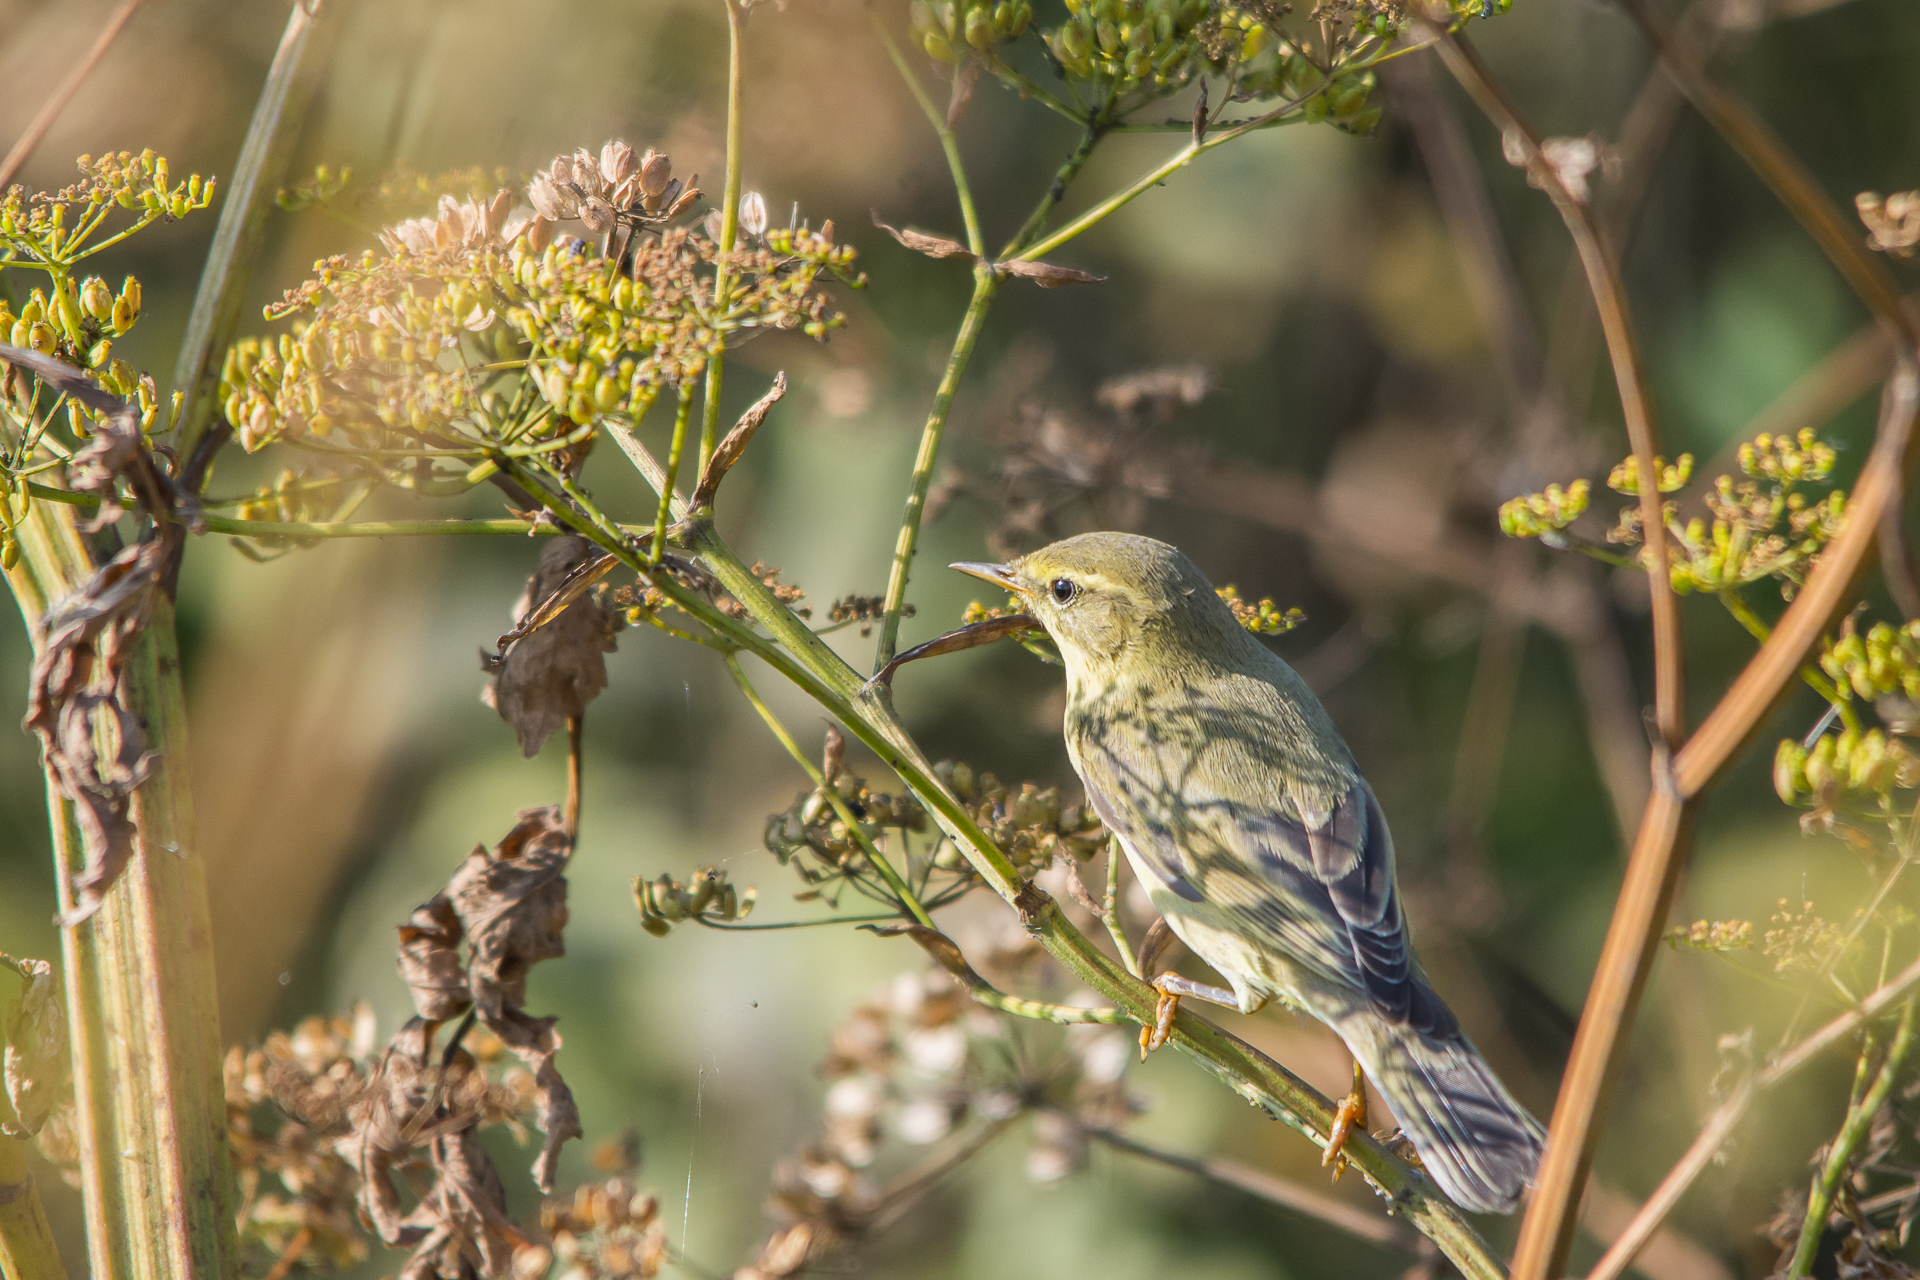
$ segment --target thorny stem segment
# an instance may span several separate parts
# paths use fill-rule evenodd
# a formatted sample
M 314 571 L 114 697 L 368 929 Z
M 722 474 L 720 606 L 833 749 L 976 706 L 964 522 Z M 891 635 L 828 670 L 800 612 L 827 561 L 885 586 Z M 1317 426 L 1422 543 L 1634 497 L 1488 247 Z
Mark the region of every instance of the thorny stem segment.
M 681 387 L 669 450 L 665 479 L 661 492 L 648 559 L 649 567 L 657 567 L 664 551 L 666 532 L 673 503 L 674 491 L 690 417 L 693 391 L 691 385 Z M 702 448 L 704 465 L 706 449 L 703 436 Z
M 911 889 L 861 826 L 833 784 L 798 745 L 780 721 L 761 699 L 742 669 L 736 655 L 729 653 L 725 656 L 729 671 L 744 695 L 776 738 L 803 769 L 860 846 L 870 862 L 919 924 L 930 929 L 934 927 L 929 916 Z
M 1810 1191 L 1807 1214 L 1790 1264 L 1785 1274 L 1786 1280 L 1800 1280 L 1810 1272 L 1839 1183 L 1860 1143 L 1864 1140 L 1893 1086 L 1899 1068 L 1913 1045 L 1915 998 L 1909 997 L 1902 1007 L 1900 1018 L 1879 1073 L 1867 1090 L 1850 1107 L 1845 1120 Z M 1858 1076 L 1864 1081 L 1873 1048 L 1873 1037 L 1868 1035 L 1858 1063 Z
M 877 673 L 895 656 L 899 626 L 926 501 L 948 416 L 958 387 L 984 324 L 986 314 L 1001 281 L 989 264 L 976 263 L 974 289 L 923 430 L 889 578 L 873 671 Z
M 948 164 L 965 228 L 969 250 L 978 258 L 986 254 L 985 241 L 955 135 L 942 112 L 927 92 L 875 9 L 869 6 L 868 16 L 877 36 L 938 137 Z
M 714 303 L 716 315 L 726 314 L 731 283 L 727 255 L 733 251 L 737 242 L 743 146 L 743 67 L 742 30 L 744 17 L 739 0 L 721 0 L 727 16 L 729 35 L 729 60 L 726 170 L 723 191 L 722 226 L 714 284 Z M 723 379 L 724 339 L 721 349 L 714 351 L 708 360 L 697 468 L 702 474 L 718 440 L 718 418 Z M 656 556 L 661 542 L 656 538 Z

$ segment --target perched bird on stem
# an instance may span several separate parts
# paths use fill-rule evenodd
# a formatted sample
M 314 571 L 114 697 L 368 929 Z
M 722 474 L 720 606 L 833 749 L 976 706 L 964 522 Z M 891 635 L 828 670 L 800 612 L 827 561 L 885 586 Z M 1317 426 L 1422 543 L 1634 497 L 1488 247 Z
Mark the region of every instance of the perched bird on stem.
M 1068 675 L 1065 743 L 1093 807 L 1117 838 L 1173 933 L 1231 983 L 1231 992 L 1166 973 L 1151 978 L 1162 997 L 1155 1028 L 1143 1030 L 1143 1049 L 1165 1043 L 1180 996 L 1206 999 L 1251 1013 L 1273 999 L 1322 1020 L 1340 1036 L 1356 1060 L 1356 1084 L 1327 1143 L 1326 1161 L 1336 1162 L 1349 1125 L 1364 1125 L 1363 1072 L 1372 1079 L 1439 1188 L 1466 1210 L 1510 1213 L 1534 1176 L 1544 1141 L 1541 1127 L 1508 1093 L 1431 987 L 1412 952 L 1397 890 L 1391 838 L 1377 800 L 1320 702 L 1296 673 L 1243 628 L 1200 571 L 1176 547 L 1119 532 L 1071 537 L 1003 565 L 966 562 L 952 566 L 1013 592 L 1057 643 Z

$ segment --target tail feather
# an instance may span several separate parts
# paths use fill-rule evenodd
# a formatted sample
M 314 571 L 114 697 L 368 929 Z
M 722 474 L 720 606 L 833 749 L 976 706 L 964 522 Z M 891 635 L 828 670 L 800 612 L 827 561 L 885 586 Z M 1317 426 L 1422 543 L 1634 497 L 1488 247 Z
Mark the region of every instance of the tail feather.
M 1408 1026 L 1389 1024 L 1375 1017 L 1347 1022 L 1342 1034 L 1390 1106 L 1403 1131 L 1410 1138 L 1426 1170 L 1444 1193 L 1465 1210 L 1484 1213 L 1510 1213 L 1535 1177 L 1546 1136 L 1537 1121 L 1513 1099 L 1472 1044 L 1461 1034 L 1444 1039 L 1428 1038 Z

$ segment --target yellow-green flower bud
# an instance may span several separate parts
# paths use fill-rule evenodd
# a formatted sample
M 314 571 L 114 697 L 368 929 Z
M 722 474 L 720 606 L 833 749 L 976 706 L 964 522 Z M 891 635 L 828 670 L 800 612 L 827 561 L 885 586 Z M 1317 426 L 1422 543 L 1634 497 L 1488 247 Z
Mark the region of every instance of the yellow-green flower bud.
M 1773 775 L 1776 792 L 1784 803 L 1794 804 L 1806 789 L 1805 768 L 1809 752 L 1796 740 L 1790 738 L 1781 740 L 1776 752 Z
M 113 313 L 114 296 L 102 278 L 95 276 L 86 279 L 80 289 L 80 302 L 87 315 L 98 322 L 105 323 L 110 319 Z
M 45 355 L 53 352 L 57 344 L 57 336 L 51 326 L 42 321 L 28 324 L 25 343 L 17 343 Z
M 1835 741 L 1833 735 L 1825 735 L 1818 740 L 1808 754 L 1802 770 L 1809 791 L 1818 796 L 1832 780 L 1834 775 Z
M 135 312 L 129 306 L 124 298 L 117 298 L 112 301 L 108 322 L 109 327 L 115 335 L 123 334 L 131 328 L 136 318 Z
M 111 341 L 103 339 L 87 351 L 86 356 L 87 367 L 97 369 L 104 367 L 109 363 L 111 356 Z
M 1269 34 L 1265 25 L 1257 23 L 1248 29 L 1242 40 L 1239 52 L 1239 61 L 1246 63 L 1255 59 L 1265 50 L 1269 41 Z
M 992 17 L 986 8 L 973 8 L 968 11 L 965 22 L 965 38 L 968 44 L 977 50 L 984 52 L 990 49 L 995 41 Z

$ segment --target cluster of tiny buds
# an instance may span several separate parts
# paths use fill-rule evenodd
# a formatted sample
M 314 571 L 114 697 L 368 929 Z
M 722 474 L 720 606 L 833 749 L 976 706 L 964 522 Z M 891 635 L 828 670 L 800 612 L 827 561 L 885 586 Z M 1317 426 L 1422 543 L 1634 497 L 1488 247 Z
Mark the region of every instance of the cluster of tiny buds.
M 694 873 L 685 885 L 664 873 L 652 882 L 636 876 L 631 882 L 634 898 L 641 915 L 642 928 L 656 937 L 665 937 L 673 924 L 692 919 L 732 922 L 747 918 L 757 901 L 757 889 L 748 886 L 743 892 L 727 881 L 727 872 L 709 867 Z

